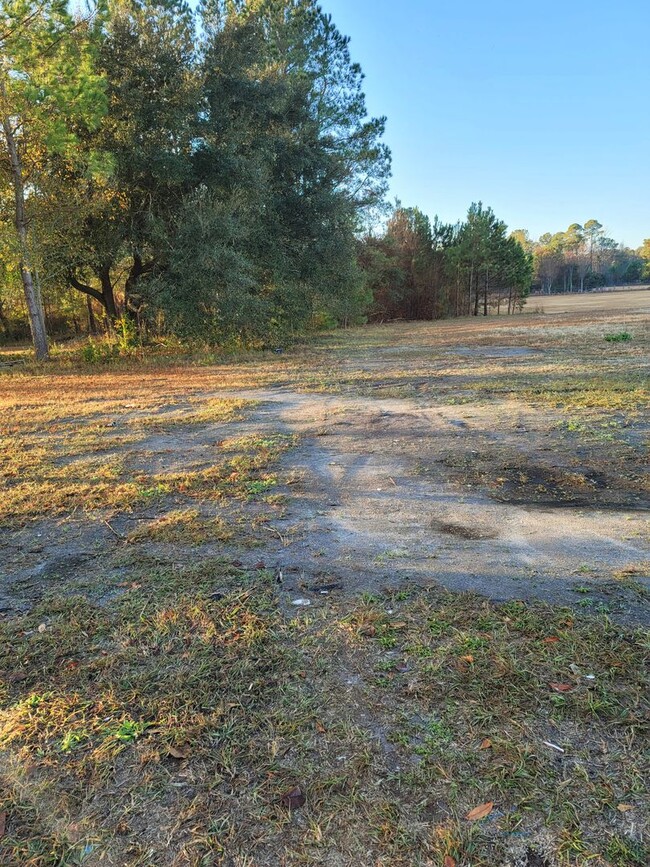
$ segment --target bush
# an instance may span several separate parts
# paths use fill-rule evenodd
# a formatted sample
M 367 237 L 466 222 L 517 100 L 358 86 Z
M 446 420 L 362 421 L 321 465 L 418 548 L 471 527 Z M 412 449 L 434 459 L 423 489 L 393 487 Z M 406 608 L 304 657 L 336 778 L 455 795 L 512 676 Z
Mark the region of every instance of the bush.
M 632 340 L 632 335 L 626 331 L 616 333 L 606 334 L 604 338 L 607 342 L 613 343 L 622 342 L 626 342 Z
M 91 336 L 81 350 L 81 356 L 83 361 L 90 364 L 105 363 L 118 356 L 119 352 L 116 345 L 105 340 L 101 341 L 96 341 Z

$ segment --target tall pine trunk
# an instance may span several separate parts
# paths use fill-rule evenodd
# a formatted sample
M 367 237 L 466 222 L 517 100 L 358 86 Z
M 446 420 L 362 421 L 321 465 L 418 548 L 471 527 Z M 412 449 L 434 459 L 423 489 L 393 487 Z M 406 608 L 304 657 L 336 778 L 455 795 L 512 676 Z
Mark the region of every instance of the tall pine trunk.
M 12 182 L 15 202 L 15 226 L 19 250 L 19 267 L 28 311 L 30 327 L 37 360 L 48 359 L 49 352 L 44 313 L 40 297 L 30 264 L 28 244 L 28 228 L 26 215 L 24 186 L 22 166 L 9 116 L 4 110 L 2 121 L 4 136 L 10 161 Z

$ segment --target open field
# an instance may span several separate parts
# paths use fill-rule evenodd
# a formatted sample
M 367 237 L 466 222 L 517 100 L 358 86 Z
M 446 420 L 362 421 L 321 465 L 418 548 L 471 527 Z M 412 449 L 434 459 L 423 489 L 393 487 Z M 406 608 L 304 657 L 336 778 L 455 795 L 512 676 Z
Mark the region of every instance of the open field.
M 621 312 L 627 310 L 633 310 L 646 313 L 650 312 L 650 287 L 620 288 L 596 292 L 533 296 L 527 302 L 525 312 L 541 312 L 549 314 L 562 313 Z
M 625 306 L 593 311 L 591 295 L 571 314 L 372 327 L 329 335 L 300 350 L 217 363 L 205 358 L 84 365 L 66 355 L 46 372 L 37 366 L 8 368 L 0 377 L 0 674 L 0 865 L 133 867 L 251 867 L 313 865 L 387 867 L 562 867 L 568 865 L 639 867 L 648 863 L 647 668 L 650 571 L 650 477 L 647 466 L 649 317 L 632 292 L 615 294 Z

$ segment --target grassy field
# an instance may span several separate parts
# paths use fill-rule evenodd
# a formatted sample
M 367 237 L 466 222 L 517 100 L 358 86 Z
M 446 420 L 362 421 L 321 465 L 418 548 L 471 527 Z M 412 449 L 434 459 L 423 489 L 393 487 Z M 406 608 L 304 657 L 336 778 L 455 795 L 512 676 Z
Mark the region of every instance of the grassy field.
M 569 865 L 640 867 L 648 863 L 648 520 L 648 316 L 633 300 L 627 308 L 440 323 L 375 327 L 328 335 L 303 349 L 231 360 L 153 356 L 89 365 L 63 349 L 51 366 L 8 366 L 0 376 L 0 779 L 0 863 L 5 867 L 92 865 L 115 867 L 251 867 L 313 865 L 385 867 L 563 867 Z
M 626 287 L 598 292 L 562 294 L 547 296 L 534 296 L 529 299 L 525 308 L 526 312 L 541 312 L 549 314 L 560 313 L 570 313 L 609 312 L 631 310 L 650 312 L 650 287 Z

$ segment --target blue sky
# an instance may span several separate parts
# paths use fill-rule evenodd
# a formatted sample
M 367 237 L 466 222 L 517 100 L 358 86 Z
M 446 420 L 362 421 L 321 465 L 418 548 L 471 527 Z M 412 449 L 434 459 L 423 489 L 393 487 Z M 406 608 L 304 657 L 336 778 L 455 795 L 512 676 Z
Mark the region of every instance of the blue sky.
M 388 116 L 387 141 L 393 152 L 392 196 L 450 222 L 462 217 L 471 201 L 483 200 L 512 228 L 527 227 L 533 235 L 565 229 L 570 223 L 599 218 L 611 236 L 635 248 L 650 234 L 650 0 L 548 0 L 544 3 L 506 0 L 320 0 L 341 31 L 351 37 L 351 56 L 364 67 L 369 111 Z

